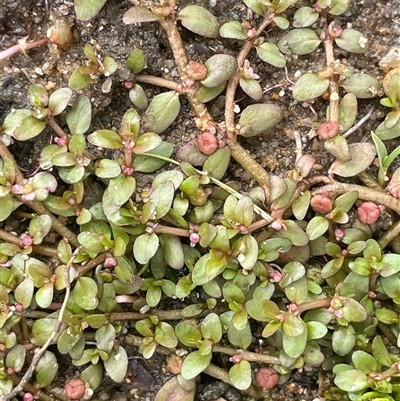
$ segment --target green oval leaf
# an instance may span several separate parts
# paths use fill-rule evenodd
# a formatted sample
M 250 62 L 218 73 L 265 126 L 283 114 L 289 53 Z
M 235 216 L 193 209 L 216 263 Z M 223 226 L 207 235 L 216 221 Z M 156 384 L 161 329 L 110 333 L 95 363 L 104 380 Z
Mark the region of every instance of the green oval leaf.
M 144 124 L 147 130 L 157 134 L 159 134 L 167 129 L 171 125 L 178 115 L 180 110 L 179 93 L 174 91 L 168 91 L 155 96 L 150 103 L 149 107 L 146 110 L 143 119 Z
M 199 35 L 210 38 L 217 38 L 219 31 L 219 25 L 217 20 L 214 15 L 204 8 L 200 6 L 196 5 L 189 5 L 182 9 L 177 15 L 177 19 L 181 21 L 182 25 L 187 29 Z
M 316 98 L 320 96 L 328 89 L 329 85 L 329 80 L 321 78 L 316 74 L 310 73 L 302 75 L 296 82 L 292 94 L 294 99 L 300 101 L 308 101 Z

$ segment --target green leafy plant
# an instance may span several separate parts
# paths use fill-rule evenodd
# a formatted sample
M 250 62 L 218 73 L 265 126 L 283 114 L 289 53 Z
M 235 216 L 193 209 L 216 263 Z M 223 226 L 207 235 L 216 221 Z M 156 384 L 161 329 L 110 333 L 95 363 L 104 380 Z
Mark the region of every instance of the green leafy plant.
M 291 12 L 296 0 L 244 0 L 244 4 L 263 19 L 257 27 L 253 21 L 229 21 L 221 25 L 206 8 L 193 4 L 174 10 L 175 2 L 147 6 L 136 4 L 123 14 L 123 23 L 158 23 L 164 29 L 180 77 L 175 81 L 149 74 L 143 52 L 134 48 L 126 58 L 126 65 L 135 75 L 135 82 L 124 82 L 133 106 L 125 111 L 117 127 L 94 128 L 91 101 L 85 94 L 74 95 L 105 75 L 102 89 L 105 94 L 119 65 L 108 55 L 101 62 L 90 44 L 83 49 L 89 62 L 71 73 L 68 87 L 49 93 L 43 85 L 34 83 L 28 87 L 28 100 L 33 109 L 12 110 L 2 125 L 0 147 L 0 220 L 25 219 L 16 233 L 0 228 L 0 391 L 3 401 L 12 400 L 31 379 L 44 392 L 55 380 L 58 368 L 57 353 L 68 354 L 74 366 L 82 366 L 79 374 L 89 398 L 100 385 L 105 372 L 114 382 L 124 382 L 128 369 L 127 345 L 135 347 L 147 360 L 159 351 L 178 357 L 177 375 L 160 389 L 155 400 L 171 399 L 171 393 L 190 401 L 195 397 L 196 377 L 206 372 L 257 399 L 266 390 L 289 379 L 293 371 L 323 367 L 331 384 L 324 390 L 326 398 L 345 393 L 350 400 L 398 399 L 400 360 L 390 345 L 400 345 L 400 258 L 395 243 L 400 227 L 395 217 L 384 235 L 374 228 L 384 209 L 399 216 L 400 170 L 396 169 L 383 190 L 400 147 L 389 154 L 382 140 L 397 138 L 390 133 L 398 123 L 398 73 L 391 74 L 384 105 L 395 109 L 386 116 L 384 133 L 379 127 L 372 135 L 373 142 L 348 143 L 348 133 L 357 118 L 357 100 L 375 97 L 381 82 L 369 75 L 353 72 L 334 58 L 334 45 L 349 53 L 364 53 L 368 41 L 361 32 L 336 25 L 349 6 L 348 0 L 317 1 L 314 8 L 303 6 Z M 261 60 L 280 70 L 285 67 L 288 55 L 302 56 L 313 52 L 323 43 L 326 59 L 322 70 L 302 74 L 291 88 L 295 102 L 309 102 L 327 94 L 326 120 L 313 124 L 326 149 L 334 158 L 327 175 L 312 175 L 315 156 L 300 154 L 291 170 L 280 176 L 267 173 L 238 142 L 269 132 L 286 117 L 283 108 L 272 102 L 263 103 L 262 79 L 249 61 L 251 50 Z M 238 40 L 242 47 L 236 55 L 220 52 L 203 61 L 189 61 L 176 22 L 188 30 L 207 39 Z M 48 127 L 56 131 L 56 141 L 41 148 L 38 170 L 25 179 L 9 149 L 12 140 L 31 140 Z M 169 129 L 179 116 L 183 96 L 190 102 L 199 136 L 177 150 L 167 141 Z M 245 191 L 228 178 L 232 156 L 259 183 Z M 78 19 L 87 20 L 97 14 L 105 2 L 74 2 Z M 215 121 L 205 105 L 225 90 L 224 120 Z M 236 119 L 238 86 L 250 99 Z M 279 40 L 269 42 L 261 36 L 268 25 L 279 32 Z M 365 185 L 348 184 L 333 180 L 333 176 L 358 177 Z M 215 352 L 229 355 L 226 367 L 216 366 Z M 149 100 L 142 85 L 164 88 Z M 370 167 L 377 153 L 380 165 L 375 184 Z M 255 368 L 267 369 L 273 384 L 263 382 Z M 267 352 L 256 352 L 255 336 L 262 336 Z M 26 353 L 33 347 L 35 352 L 31 360 Z M 179 309 L 169 307 L 180 299 Z

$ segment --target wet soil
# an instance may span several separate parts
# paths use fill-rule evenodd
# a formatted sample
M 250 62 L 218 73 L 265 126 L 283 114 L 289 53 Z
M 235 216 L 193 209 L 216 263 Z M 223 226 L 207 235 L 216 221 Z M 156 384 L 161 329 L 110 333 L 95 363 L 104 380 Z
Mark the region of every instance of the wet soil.
M 138 47 L 146 55 L 148 73 L 174 79 L 179 77 L 167 41 L 160 27 L 155 23 L 125 26 L 122 21 L 122 15 L 132 5 L 126 0 L 109 0 L 98 16 L 88 22 L 76 21 L 72 1 L 61 0 L 45 1 L 29 1 L 9 0 L 0 6 L 0 50 L 10 47 L 27 35 L 33 40 L 45 37 L 48 28 L 61 18 L 66 18 L 73 23 L 74 41 L 71 47 L 60 51 L 54 44 L 47 44 L 0 62 L 0 124 L 10 109 L 28 107 L 26 94 L 29 83 L 41 83 L 51 90 L 67 86 L 70 74 L 84 62 L 83 46 L 89 42 L 102 57 L 109 55 L 118 62 L 118 70 L 113 76 L 110 90 L 102 88 L 103 78 L 83 91 L 92 100 L 93 116 L 91 131 L 100 128 L 117 129 L 125 110 L 132 106 L 124 82 L 134 80 L 134 76 L 124 63 L 131 50 Z M 321 99 L 311 104 L 300 104 L 291 97 L 292 81 L 301 73 L 320 70 L 326 61 L 322 45 L 318 50 L 307 56 L 287 56 L 287 70 L 278 69 L 261 62 L 251 52 L 250 61 L 261 78 L 260 82 L 265 91 L 262 101 L 275 101 L 284 109 L 285 116 L 281 123 L 265 136 L 242 140 L 242 144 L 262 166 L 281 176 L 294 165 L 296 155 L 295 132 L 300 135 L 304 152 L 315 155 L 320 172 L 326 172 L 333 160 L 323 149 L 323 145 L 314 135 L 315 110 L 319 121 L 324 121 L 327 102 Z M 354 72 L 366 72 L 381 80 L 384 75 L 378 64 L 391 46 L 400 43 L 400 8 L 397 0 L 382 1 L 354 0 L 346 14 L 337 18 L 341 25 L 358 29 L 369 38 L 369 47 L 363 55 L 353 55 L 336 48 L 335 57 L 345 61 Z M 145 362 L 132 347 L 130 367 L 132 377 L 120 386 L 106 380 L 95 395 L 96 400 L 151 400 L 163 383 L 173 375 L 166 370 L 166 357 L 159 354 Z M 318 390 L 318 371 L 295 373 L 291 380 L 273 390 L 267 397 L 276 400 L 308 401 L 322 399 L 324 391 Z M 182 35 L 190 59 L 204 61 L 213 54 L 224 52 L 234 55 L 240 49 L 237 41 L 203 39 L 182 29 Z M 198 135 L 188 102 L 181 96 L 181 113 L 163 137 L 174 145 L 175 150 Z M 49 143 L 53 134 L 48 127 L 38 138 L 22 143 L 15 143 L 11 148 L 24 172 L 28 174 L 36 169 L 38 156 L 43 146 Z M 216 15 L 220 23 L 232 20 L 251 20 L 255 25 L 261 18 L 251 14 L 241 1 L 235 0 L 214 1 L 200 0 L 196 4 L 202 4 Z M 240 392 L 203 374 L 195 398 L 199 401 L 223 400 L 238 401 L 242 399 Z M 375 129 L 383 119 L 387 111 L 376 98 L 359 101 L 359 120 L 374 104 L 375 110 L 363 127 L 352 134 L 350 142 L 365 141 L 370 131 Z M 252 184 L 252 179 L 240 166 L 233 162 L 230 168 L 230 176 L 247 187 Z M 217 121 L 223 118 L 224 97 L 221 96 L 209 104 L 209 109 Z M 65 360 L 65 365 L 60 368 L 59 385 L 75 373 L 74 368 Z M 282 32 L 276 27 L 264 32 L 269 41 L 277 42 Z M 248 104 L 247 98 L 239 90 L 237 97 L 241 110 Z M 160 92 L 159 88 L 143 85 L 149 98 Z M 397 140 L 387 143 L 389 152 L 400 144 Z M 58 120 L 62 127 L 66 127 L 63 113 Z M 314 2 L 300 1 L 296 6 L 309 5 Z M 289 9 L 289 18 L 294 11 Z

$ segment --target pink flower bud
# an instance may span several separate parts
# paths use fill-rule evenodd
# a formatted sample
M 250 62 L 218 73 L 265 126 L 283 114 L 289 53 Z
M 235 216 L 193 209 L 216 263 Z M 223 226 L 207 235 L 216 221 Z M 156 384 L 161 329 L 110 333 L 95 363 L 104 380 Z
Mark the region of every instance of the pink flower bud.
M 199 150 L 203 153 L 207 155 L 211 155 L 212 154 L 217 150 L 218 146 L 218 142 L 216 136 L 207 131 L 206 131 L 201 134 L 200 134 L 198 138 L 198 142 Z
M 189 238 L 191 243 L 192 244 L 196 244 L 200 241 L 200 237 L 199 234 L 195 233 L 191 233 Z
M 242 359 L 242 357 L 238 355 L 235 355 L 230 358 L 229 359 L 230 362 L 235 363 L 235 364 L 240 362 Z
M 376 298 L 376 293 L 372 291 L 369 291 L 368 293 L 368 297 L 372 299 Z
M 339 132 L 339 124 L 334 122 L 328 121 L 323 123 L 320 127 L 317 132 L 320 137 L 320 138 L 325 140 L 330 139 L 336 136 Z
M 280 273 L 281 272 L 275 271 L 272 276 L 272 277 L 271 281 L 274 282 L 278 283 L 279 282 L 282 280 L 282 274 Z
M 269 367 L 261 367 L 257 372 L 255 377 L 258 384 L 259 385 L 264 389 L 271 389 L 275 387 L 278 383 L 279 381 L 279 376 L 277 372 L 273 369 Z
M 13 185 L 11 191 L 14 194 L 22 194 L 22 186 L 17 184 L 15 185 Z
M 124 167 L 122 171 L 125 176 L 131 176 L 133 174 L 134 170 L 133 168 L 129 167 Z
M 343 32 L 343 28 L 339 26 L 335 26 L 335 23 L 333 22 L 332 21 L 328 27 L 328 30 L 329 34 L 332 38 L 336 38 L 340 36 Z
M 33 395 L 31 395 L 33 394 L 28 392 L 26 393 L 25 393 L 23 397 L 23 401 L 33 401 L 34 399 Z
M 133 82 L 129 81 L 125 81 L 123 84 L 123 86 L 127 89 L 131 89 L 133 86 Z
M 15 308 L 17 312 L 22 312 L 24 309 L 23 305 L 17 302 L 15 304 Z
M 379 206 L 372 202 L 363 202 L 358 206 L 357 213 L 358 218 L 362 223 L 367 224 L 374 224 L 378 219 L 381 213 L 384 208 L 383 206 Z
M 67 144 L 67 139 L 63 137 L 56 137 L 54 140 L 54 141 L 57 145 L 61 147 Z
M 33 240 L 31 236 L 27 234 L 22 234 L 21 237 L 23 244 L 24 248 L 26 248 L 32 245 L 33 244 Z
M 336 228 L 334 232 L 335 237 L 337 241 L 341 240 L 344 236 L 344 230 L 340 228 Z
M 113 257 L 106 257 L 104 264 L 105 267 L 113 267 L 117 265 L 117 262 L 115 258 Z
M 86 388 L 85 383 L 82 379 L 78 378 L 74 378 L 69 380 L 68 380 L 64 387 L 65 396 L 71 400 L 78 400 L 84 396 Z
M 314 210 L 315 211 L 320 214 L 326 214 L 332 211 L 333 207 L 333 204 L 327 193 L 323 193 L 313 196 L 310 203 L 311 206 Z

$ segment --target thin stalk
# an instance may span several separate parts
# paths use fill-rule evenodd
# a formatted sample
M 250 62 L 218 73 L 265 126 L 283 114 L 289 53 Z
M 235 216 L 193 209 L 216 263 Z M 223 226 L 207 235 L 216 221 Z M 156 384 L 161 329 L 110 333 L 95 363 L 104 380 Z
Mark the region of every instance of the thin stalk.
M 368 188 L 358 185 L 341 183 L 339 182 L 332 182 L 334 183 L 315 189 L 312 193 L 312 195 L 320 194 L 324 192 L 328 193 L 330 197 L 336 197 L 339 195 L 352 191 L 358 191 L 358 198 L 362 200 L 375 202 L 383 205 L 399 214 L 400 214 L 400 201 L 389 194 L 374 189 Z

